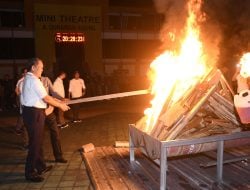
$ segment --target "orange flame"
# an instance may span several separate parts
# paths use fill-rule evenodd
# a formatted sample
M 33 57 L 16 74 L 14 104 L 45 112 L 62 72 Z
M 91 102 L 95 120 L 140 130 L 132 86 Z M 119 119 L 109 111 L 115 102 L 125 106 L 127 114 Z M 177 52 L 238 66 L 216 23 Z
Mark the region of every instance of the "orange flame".
M 145 113 L 147 119 L 146 123 L 146 127 L 145 131 L 150 132 L 153 128 L 156 123 L 164 105 L 167 99 L 171 96 L 171 103 L 173 104 L 177 102 L 185 93 L 189 88 L 195 84 L 205 75 L 208 70 L 207 66 L 205 65 L 205 61 L 202 44 L 199 39 L 199 28 L 197 22 L 198 18 L 201 14 L 200 13 L 201 0 L 192 0 L 187 3 L 188 13 L 188 17 L 186 25 L 186 35 L 181 47 L 180 52 L 178 54 L 170 51 L 166 51 L 155 59 L 150 66 L 152 77 L 151 75 L 152 84 L 153 82 L 151 93 L 155 96 L 151 102 L 151 108 L 146 109 L 144 113 Z
M 246 78 L 250 76 L 250 53 L 245 53 L 240 60 L 240 64 L 241 68 L 240 73 L 244 78 Z

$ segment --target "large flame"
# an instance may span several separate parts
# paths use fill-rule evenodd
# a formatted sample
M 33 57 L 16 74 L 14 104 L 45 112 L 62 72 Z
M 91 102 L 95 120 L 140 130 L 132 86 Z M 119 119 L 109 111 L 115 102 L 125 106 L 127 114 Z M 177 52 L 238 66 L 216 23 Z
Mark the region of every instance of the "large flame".
M 151 108 L 145 109 L 145 114 L 147 119 L 146 124 L 146 131 L 150 132 L 156 123 L 164 105 L 165 105 L 167 100 L 173 104 L 179 100 L 185 93 L 185 92 L 200 80 L 206 73 L 208 69 L 205 63 L 205 59 L 203 55 L 203 47 L 201 42 L 199 39 L 199 28 L 197 23 L 198 17 L 201 17 L 200 11 L 201 1 L 197 0 L 192 0 L 187 3 L 188 13 L 188 18 L 186 24 L 186 34 L 184 39 L 179 53 L 168 51 L 166 51 L 155 59 L 150 65 L 151 73 L 150 77 L 152 81 L 152 88 L 151 93 L 155 96 L 151 102 Z
M 240 74 L 244 77 L 246 78 L 250 76 L 250 52 L 249 52 L 247 53 L 246 53 L 241 57 L 240 62 L 240 68 L 241 66 Z

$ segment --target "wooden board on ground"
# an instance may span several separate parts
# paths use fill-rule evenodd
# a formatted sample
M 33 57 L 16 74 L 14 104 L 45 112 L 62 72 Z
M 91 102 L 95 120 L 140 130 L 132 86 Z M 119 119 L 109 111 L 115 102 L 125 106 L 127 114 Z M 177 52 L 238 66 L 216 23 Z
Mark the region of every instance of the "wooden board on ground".
M 129 160 L 129 153 L 128 148 L 101 147 L 96 147 L 93 152 L 83 153 L 83 157 L 91 179 L 93 185 L 96 190 L 150 190 L 159 189 L 159 167 L 151 161 L 138 151 L 136 151 L 136 157 L 137 161 L 131 162 Z M 168 181 L 174 189 L 185 190 L 174 180 L 168 180 Z M 172 178 L 176 178 L 175 173 L 171 173 Z
M 95 190 L 158 190 L 160 181 L 159 176 L 160 171 L 159 166 L 151 161 L 137 150 L 135 155 L 136 161 L 130 162 L 129 159 L 129 148 L 116 148 L 109 146 L 107 147 L 96 147 L 94 151 L 86 153 L 83 153 L 83 158 L 93 185 Z M 238 189 L 250 189 L 250 171 L 250 164 L 239 162 L 224 165 L 224 169 L 223 184 L 216 184 L 216 167 L 202 168 L 199 164 L 213 161 L 216 157 L 216 152 L 212 151 L 210 152 L 193 155 L 169 158 L 168 161 L 169 170 L 167 173 L 167 182 L 169 189 L 173 190 L 214 189 L 220 189 L 218 190 L 227 189 L 231 190 Z M 245 156 L 250 154 L 250 147 L 246 146 L 243 151 L 239 148 L 229 149 L 225 152 L 224 159 L 230 159 L 241 155 Z

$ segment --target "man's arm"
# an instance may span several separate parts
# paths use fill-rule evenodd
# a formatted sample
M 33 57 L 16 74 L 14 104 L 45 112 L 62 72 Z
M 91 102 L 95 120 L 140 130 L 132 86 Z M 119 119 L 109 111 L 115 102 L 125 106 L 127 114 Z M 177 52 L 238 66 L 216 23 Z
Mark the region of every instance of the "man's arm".
M 61 100 L 65 99 L 62 97 L 55 91 L 51 81 L 47 76 L 49 90 L 49 94 L 50 94 L 54 97 L 60 100 Z
M 71 99 L 71 95 L 72 87 L 72 81 L 70 79 L 69 85 L 68 94 L 68 98 Z
M 43 98 L 43 100 L 47 103 L 55 107 L 57 107 L 61 109 L 62 111 L 66 111 L 70 109 L 71 108 L 64 103 L 57 100 L 51 96 L 48 95 Z
M 84 96 L 86 91 L 86 87 L 83 79 L 82 80 L 82 88 L 83 96 Z

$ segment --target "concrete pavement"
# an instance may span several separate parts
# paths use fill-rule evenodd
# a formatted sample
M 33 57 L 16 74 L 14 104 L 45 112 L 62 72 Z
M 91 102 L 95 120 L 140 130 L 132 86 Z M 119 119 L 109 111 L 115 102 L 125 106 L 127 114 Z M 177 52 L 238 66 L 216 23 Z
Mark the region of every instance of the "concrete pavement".
M 114 141 L 121 141 L 128 140 L 128 124 L 137 121 L 142 115 L 143 111 L 146 106 L 142 103 L 137 104 L 140 97 L 135 98 L 128 98 L 125 100 L 119 100 L 100 102 L 84 105 L 83 104 L 80 113 L 83 122 L 81 123 L 72 124 L 67 128 L 61 130 L 61 134 L 62 148 L 64 153 L 64 157 L 68 160 L 68 164 L 63 164 L 55 163 L 52 152 L 48 130 L 45 125 L 44 149 L 46 162 L 54 166 L 52 170 L 44 175 L 45 179 L 42 183 L 27 182 L 24 177 L 24 166 L 27 151 L 21 149 L 22 142 L 21 137 L 16 135 L 14 132 L 14 128 L 17 114 L 12 112 L 5 113 L 1 112 L 0 121 L 0 189 L 3 190 L 19 189 L 17 190 L 44 189 L 61 189 L 65 190 L 70 189 L 92 189 L 92 187 L 83 161 L 79 150 L 81 146 L 88 143 L 92 143 L 96 146 L 103 146 L 114 145 Z M 70 119 L 71 112 L 67 113 L 67 118 Z

